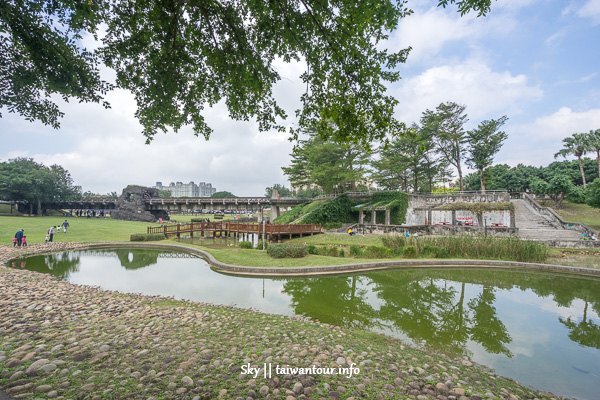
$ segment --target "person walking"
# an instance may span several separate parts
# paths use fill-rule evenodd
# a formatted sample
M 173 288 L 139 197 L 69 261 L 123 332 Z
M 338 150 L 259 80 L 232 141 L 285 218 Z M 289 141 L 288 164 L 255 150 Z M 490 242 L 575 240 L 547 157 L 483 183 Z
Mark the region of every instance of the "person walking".
M 48 231 L 48 234 L 49 238 L 48 242 L 53 242 L 53 237 L 55 233 L 55 230 L 56 226 L 52 226 Z
M 14 237 L 16 239 L 16 243 L 15 243 L 19 248 L 22 244 L 22 240 L 24 235 L 24 229 L 20 229 L 22 230 L 17 231 Z
M 61 225 L 63 228 L 65 234 L 67 233 L 67 229 L 69 226 L 69 224 L 67 220 L 65 218 L 65 220 Z
M 26 236 L 23 236 L 22 241 L 22 245 L 23 247 L 27 247 L 27 243 Z

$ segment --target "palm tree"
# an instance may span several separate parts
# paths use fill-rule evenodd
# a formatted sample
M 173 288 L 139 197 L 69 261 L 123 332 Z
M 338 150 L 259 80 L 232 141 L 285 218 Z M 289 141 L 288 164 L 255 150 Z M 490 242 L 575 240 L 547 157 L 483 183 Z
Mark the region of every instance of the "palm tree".
M 592 130 L 587 134 L 589 143 L 590 151 L 595 151 L 597 154 L 597 159 L 599 170 L 599 178 L 600 176 L 600 129 L 596 129 L 598 130 Z
M 583 133 L 574 133 L 571 137 L 563 138 L 563 146 L 564 148 L 554 155 L 554 158 L 558 158 L 560 156 L 566 157 L 570 155 L 577 156 L 580 170 L 582 177 L 584 189 L 587 185 L 581 159 L 584 154 L 590 150 L 590 147 L 588 139 L 588 135 Z

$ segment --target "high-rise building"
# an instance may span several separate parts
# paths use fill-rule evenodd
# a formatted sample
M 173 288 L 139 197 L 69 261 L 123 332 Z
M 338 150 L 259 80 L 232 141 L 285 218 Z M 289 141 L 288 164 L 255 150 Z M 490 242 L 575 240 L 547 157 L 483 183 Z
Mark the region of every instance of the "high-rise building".
M 216 188 L 213 188 L 211 183 L 200 182 L 199 186 L 192 181 L 186 185 L 181 182 L 171 183 L 167 186 L 163 186 L 161 182 L 156 182 L 155 188 L 159 190 L 165 190 L 171 192 L 171 197 L 209 197 L 216 192 Z

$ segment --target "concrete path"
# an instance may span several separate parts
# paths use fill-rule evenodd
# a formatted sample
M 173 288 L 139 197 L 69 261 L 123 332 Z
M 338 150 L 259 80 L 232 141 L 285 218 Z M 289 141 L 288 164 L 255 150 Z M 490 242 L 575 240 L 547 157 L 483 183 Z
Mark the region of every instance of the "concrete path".
M 556 222 L 538 212 L 523 199 L 511 199 L 515 209 L 516 228 L 519 228 L 519 237 L 532 240 L 547 240 L 576 241 L 580 240 L 582 235 L 579 231 L 564 229 Z

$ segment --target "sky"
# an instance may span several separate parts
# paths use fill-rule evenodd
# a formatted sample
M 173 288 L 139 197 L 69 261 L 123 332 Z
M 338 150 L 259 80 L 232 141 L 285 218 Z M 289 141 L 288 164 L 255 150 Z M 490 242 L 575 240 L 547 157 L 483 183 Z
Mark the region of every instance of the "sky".
M 495 159 L 495 164 L 546 166 L 554 160 L 554 154 L 562 148 L 562 139 L 574 133 L 600 129 L 600 0 L 499 0 L 492 2 L 492 12 L 485 17 L 477 18 L 474 14 L 461 17 L 454 6 L 446 9 L 436 7 L 437 1 L 409 0 L 408 5 L 415 13 L 401 20 L 385 45 L 392 51 L 412 46 L 407 62 L 399 66 L 401 81 L 388 85 L 388 93 L 398 99 L 396 118 L 408 124 L 418 122 L 423 112 L 449 100 L 465 105 L 469 120 L 465 127 L 470 130 L 484 120 L 505 116 L 509 118 L 503 129 L 509 137 Z M 214 131 L 210 140 L 194 136 L 190 126 L 176 133 L 158 134 L 149 146 L 135 117 L 136 106 L 132 95 L 124 90 L 116 90 L 105 96 L 112 106 L 108 111 L 98 104 L 56 101 L 65 114 L 57 131 L 38 122 L 31 123 L 3 108 L 0 120 L 0 162 L 19 157 L 29 157 L 46 165 L 59 164 L 70 172 L 75 184 L 83 190 L 101 194 L 120 191 L 130 184 L 153 186 L 158 180 L 167 186 L 171 182 L 210 182 L 218 191 L 227 190 L 238 196 L 263 196 L 266 187 L 275 184 L 290 185 L 280 168 L 289 166 L 293 144 L 285 132 L 259 132 L 257 123 L 231 120 L 223 103 L 206 110 L 204 115 Z M 282 78 L 273 92 L 280 103 L 292 117 L 304 88 L 299 77 L 304 70 L 302 63 L 286 64 L 278 61 L 277 66 Z M 115 73 L 105 68 L 102 72 L 103 79 L 112 80 Z M 288 118 L 287 124 L 295 124 L 294 118 Z

